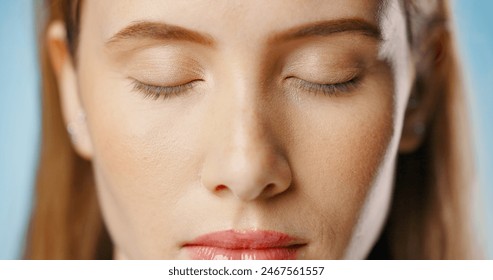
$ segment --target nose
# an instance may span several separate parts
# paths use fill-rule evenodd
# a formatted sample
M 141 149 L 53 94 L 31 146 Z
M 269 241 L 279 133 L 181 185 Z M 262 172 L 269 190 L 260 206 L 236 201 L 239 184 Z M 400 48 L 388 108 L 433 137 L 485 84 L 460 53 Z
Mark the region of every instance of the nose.
M 227 103 L 231 106 L 218 106 L 210 115 L 209 123 L 213 124 L 208 134 L 209 144 L 204 162 L 201 177 L 202 183 L 208 190 L 216 194 L 229 192 L 242 201 L 251 201 L 259 199 L 267 199 L 279 195 L 288 190 L 291 184 L 292 174 L 289 164 L 280 147 L 273 132 L 270 128 L 272 124 L 264 103 L 254 98 L 240 98 Z M 225 105 L 224 100 L 220 104 Z

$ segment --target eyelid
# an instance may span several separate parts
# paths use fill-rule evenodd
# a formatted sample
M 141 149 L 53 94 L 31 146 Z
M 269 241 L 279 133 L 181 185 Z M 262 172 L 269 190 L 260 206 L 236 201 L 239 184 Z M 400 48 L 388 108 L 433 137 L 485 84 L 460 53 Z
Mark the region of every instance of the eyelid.
M 184 94 L 188 91 L 194 88 L 196 84 L 204 80 L 198 79 L 192 80 L 188 82 L 170 86 L 166 85 L 155 85 L 143 82 L 133 78 L 131 78 L 132 82 L 133 90 L 144 94 L 144 98 L 150 98 L 156 100 L 159 98 L 163 98 L 165 99 Z
M 317 65 L 308 67 L 306 64 L 301 67 L 296 68 L 292 67 L 290 71 L 286 73 L 285 77 L 290 78 L 294 77 L 318 84 L 333 84 L 342 83 L 351 80 L 360 75 L 365 70 L 361 67 L 349 67 L 351 68 L 344 67 L 338 70 L 339 67 L 334 68 L 330 67 L 321 67 Z
M 293 86 L 300 90 L 304 90 L 316 94 L 321 94 L 330 96 L 340 94 L 345 94 L 354 89 L 359 83 L 361 79 L 360 75 L 352 78 L 342 82 L 330 83 L 320 83 L 308 81 L 304 79 L 299 78 L 295 76 L 291 76 L 286 78 Z

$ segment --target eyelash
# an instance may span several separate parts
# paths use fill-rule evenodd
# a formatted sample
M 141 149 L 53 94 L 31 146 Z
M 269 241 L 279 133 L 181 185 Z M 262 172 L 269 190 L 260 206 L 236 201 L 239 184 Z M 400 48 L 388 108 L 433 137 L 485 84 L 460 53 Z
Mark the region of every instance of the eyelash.
M 334 96 L 346 93 L 354 89 L 357 85 L 359 81 L 359 77 L 355 77 L 348 81 L 334 84 L 320 84 L 311 82 L 294 77 L 285 78 L 291 80 L 295 87 L 301 90 L 304 90 L 316 94 L 321 94 L 329 96 Z M 194 80 L 187 83 L 175 86 L 159 86 L 147 84 L 134 79 L 132 83 L 134 90 L 143 93 L 145 98 L 156 100 L 160 98 L 166 99 L 180 95 L 192 89 L 197 83 L 203 80 Z
M 358 84 L 361 78 L 357 77 L 354 77 L 350 80 L 343 82 L 331 84 L 323 84 L 311 82 L 301 79 L 294 77 L 289 77 L 286 79 L 290 79 L 295 87 L 301 90 L 307 91 L 311 93 L 317 94 L 321 94 L 329 96 L 336 96 L 340 94 L 344 94 L 354 89 Z
M 196 84 L 203 80 L 194 80 L 181 85 L 173 86 L 159 86 L 147 84 L 134 79 L 132 83 L 133 85 L 133 90 L 140 92 L 144 94 L 144 98 L 148 98 L 151 99 L 156 100 L 160 98 L 167 99 L 176 96 L 180 95 L 192 89 Z

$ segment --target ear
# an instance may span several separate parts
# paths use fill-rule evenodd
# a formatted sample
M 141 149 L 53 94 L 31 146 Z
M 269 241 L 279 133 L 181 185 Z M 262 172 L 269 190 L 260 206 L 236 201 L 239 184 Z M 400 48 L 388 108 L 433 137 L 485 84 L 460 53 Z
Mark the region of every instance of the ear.
M 399 149 L 400 153 L 411 153 L 420 147 L 428 132 L 428 128 L 438 104 L 443 88 L 443 75 L 446 70 L 444 60 L 447 51 L 444 47 L 448 37 L 444 27 L 436 27 L 430 30 L 426 38 L 416 46 L 413 54 L 415 63 L 416 74 L 414 83 L 407 105 Z
M 67 131 L 71 137 L 73 147 L 81 157 L 90 160 L 92 157 L 93 148 L 87 125 L 85 118 L 85 112 L 82 106 L 78 90 L 78 83 L 76 73 L 71 55 L 69 51 L 66 35 L 65 25 L 60 21 L 55 21 L 49 25 L 46 37 L 48 51 L 58 86 L 60 104 Z

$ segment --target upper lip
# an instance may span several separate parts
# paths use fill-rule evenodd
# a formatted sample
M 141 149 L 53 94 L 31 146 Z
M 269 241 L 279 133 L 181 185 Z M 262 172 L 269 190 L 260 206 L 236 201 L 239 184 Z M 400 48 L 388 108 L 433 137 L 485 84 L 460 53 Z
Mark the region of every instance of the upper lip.
M 190 242 L 187 243 L 183 246 L 199 246 L 216 247 L 228 249 L 260 249 L 277 248 L 299 246 L 305 245 L 302 241 L 297 238 L 284 233 L 274 231 L 260 230 L 236 231 L 238 230 L 226 230 L 206 234 L 198 237 Z

